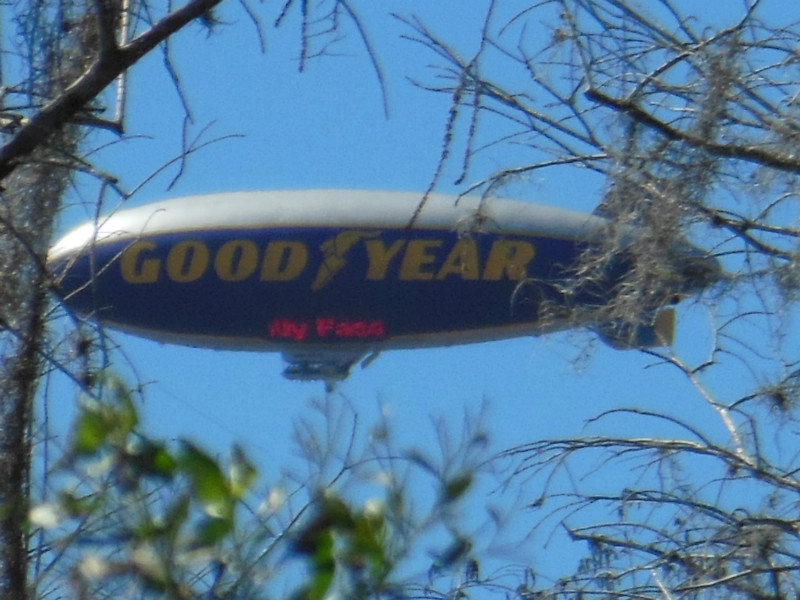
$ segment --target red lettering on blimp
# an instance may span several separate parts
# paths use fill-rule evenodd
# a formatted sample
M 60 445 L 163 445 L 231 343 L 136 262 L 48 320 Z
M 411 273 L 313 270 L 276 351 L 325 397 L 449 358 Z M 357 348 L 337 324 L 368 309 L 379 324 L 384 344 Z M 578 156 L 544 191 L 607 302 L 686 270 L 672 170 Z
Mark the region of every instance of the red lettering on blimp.
M 312 291 L 320 291 L 347 265 L 350 247 L 357 243 L 363 244 L 366 260 L 365 279 L 369 281 L 384 281 L 393 266 L 399 281 L 433 281 L 459 278 L 465 281 L 498 281 L 505 278 L 517 282 L 526 276 L 528 266 L 535 257 L 535 246 L 528 240 L 494 239 L 483 262 L 475 240 L 467 237 L 458 239 L 448 248 L 443 248 L 446 240 L 438 238 L 394 239 L 389 245 L 375 233 L 352 232 L 352 243 L 339 255 L 325 255 L 322 263 L 314 266 L 320 271 L 311 286 Z M 174 243 L 163 260 L 159 255 L 157 243 L 149 240 L 141 240 L 133 243 L 122 252 L 120 267 L 123 280 L 131 284 L 149 284 L 158 282 L 163 272 L 170 281 L 178 283 L 192 283 L 212 271 L 221 282 L 240 282 L 255 277 L 264 282 L 292 282 L 308 270 L 310 251 L 305 242 L 284 240 L 270 241 L 262 250 L 252 240 L 242 239 L 228 240 L 213 253 L 203 241 L 190 239 Z M 330 244 L 328 239 L 320 247 L 324 251 Z M 345 234 L 341 233 L 331 239 L 338 240 Z
M 372 340 L 385 338 L 387 333 L 385 325 L 382 321 L 337 319 L 329 317 L 320 317 L 311 322 L 292 319 L 275 319 L 269 324 L 268 333 L 270 338 L 302 342 L 314 338 L 320 340 Z
M 318 318 L 316 321 L 316 328 L 317 336 L 321 339 L 329 338 L 344 339 L 379 339 L 385 337 L 386 333 L 386 329 L 383 321 L 349 320 L 339 320 L 331 318 Z
M 299 342 L 304 340 L 308 337 L 309 328 L 307 323 L 286 319 L 275 319 L 270 324 L 268 329 L 269 337 L 277 339 L 286 339 Z

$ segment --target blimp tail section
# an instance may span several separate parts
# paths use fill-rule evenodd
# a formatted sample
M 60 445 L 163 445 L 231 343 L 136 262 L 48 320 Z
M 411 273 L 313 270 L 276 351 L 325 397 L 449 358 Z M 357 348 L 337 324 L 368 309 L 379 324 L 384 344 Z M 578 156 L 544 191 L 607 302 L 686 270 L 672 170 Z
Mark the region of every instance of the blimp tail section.
M 594 331 L 610 346 L 616 349 L 637 349 L 668 346 L 673 345 L 676 320 L 675 308 L 669 307 L 653 313 L 651 323 L 647 325 L 647 320 L 641 323 L 632 323 L 616 322 L 593 327 Z

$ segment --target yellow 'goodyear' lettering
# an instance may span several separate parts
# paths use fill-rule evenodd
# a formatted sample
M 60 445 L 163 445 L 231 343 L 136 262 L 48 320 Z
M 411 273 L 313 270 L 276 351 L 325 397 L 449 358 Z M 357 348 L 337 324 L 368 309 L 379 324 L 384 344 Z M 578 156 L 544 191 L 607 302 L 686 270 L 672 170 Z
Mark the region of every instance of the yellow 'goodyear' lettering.
M 437 281 L 455 279 L 466 281 L 499 281 L 504 279 L 518 281 L 524 278 L 536 254 L 534 245 L 528 240 L 494 239 L 484 259 L 474 238 L 462 237 L 447 247 L 444 238 L 435 237 L 383 240 L 377 232 L 342 232 L 321 244 L 318 262 L 309 265 L 311 253 L 307 244 L 297 240 L 274 240 L 260 248 L 254 241 L 246 239 L 228 240 L 213 252 L 202 240 L 183 240 L 173 245 L 162 260 L 156 241 L 138 240 L 123 251 L 120 261 L 121 276 L 129 284 L 155 284 L 164 274 L 168 280 L 179 283 L 191 283 L 211 272 L 222 282 L 241 282 L 255 277 L 264 282 L 287 282 L 295 280 L 308 271 L 316 274 L 311 284 L 311 291 L 323 289 L 342 270 L 347 268 L 352 249 L 363 244 L 361 251 L 367 262 L 362 277 L 368 281 L 384 281 L 390 273 L 396 273 L 399 281 Z
M 366 275 L 366 279 L 374 281 L 379 281 L 385 279 L 390 263 L 405 244 L 405 240 L 396 240 L 387 248 L 382 240 L 379 239 L 375 240 L 367 240 L 365 244 L 368 260 L 368 265 Z
M 155 250 L 157 246 L 155 243 L 147 241 L 138 241 L 127 248 L 123 253 L 120 262 L 122 276 L 124 281 L 134 284 L 147 283 L 153 283 L 157 281 L 159 275 L 160 261 L 154 258 L 146 258 L 147 254 Z
M 268 244 L 265 251 L 260 278 L 261 281 L 290 281 L 296 279 L 304 270 L 307 264 L 309 252 L 307 247 L 304 243 L 297 241 L 275 241 Z
M 533 259 L 535 255 L 535 248 L 530 242 L 519 240 L 496 240 L 492 245 L 483 274 L 483 280 L 497 281 L 505 274 L 510 280 L 517 281 L 525 279 L 527 266 Z
M 399 279 L 404 281 L 413 280 L 429 280 L 434 278 L 434 271 L 430 268 L 436 260 L 435 249 L 442 245 L 443 241 L 440 239 L 415 239 L 408 242 L 400 267 Z
M 203 242 L 194 240 L 187 240 L 176 244 L 170 251 L 166 260 L 166 268 L 169 278 L 176 282 L 185 283 L 195 281 L 203 275 L 207 268 L 209 260 L 209 250 Z
M 251 240 L 231 240 L 222 245 L 216 254 L 214 264 L 215 271 L 220 279 L 224 281 L 242 281 L 248 278 L 257 270 L 259 249 Z
M 478 280 L 480 276 L 479 256 L 477 247 L 475 241 L 471 238 L 465 237 L 458 240 L 444 261 L 441 267 L 436 275 L 436 279 L 445 279 L 451 276 L 458 276 L 465 280 Z

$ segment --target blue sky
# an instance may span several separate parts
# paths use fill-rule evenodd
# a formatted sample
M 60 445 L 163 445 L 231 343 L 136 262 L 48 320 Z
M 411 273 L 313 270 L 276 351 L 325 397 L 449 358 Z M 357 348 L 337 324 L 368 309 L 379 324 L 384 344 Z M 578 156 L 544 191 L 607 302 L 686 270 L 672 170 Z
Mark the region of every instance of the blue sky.
M 475 50 L 486 2 L 473 1 L 454 18 L 453 3 L 421 1 L 367 3 L 362 15 L 385 75 L 390 116 L 386 119 L 373 69 L 353 29 L 336 49 L 343 55 L 309 62 L 305 73 L 298 73 L 299 38 L 295 16 L 278 31 L 265 24 L 267 54 L 259 53 L 255 29 L 235 4 L 219 13 L 225 23 L 214 36 L 195 25 L 175 38 L 172 55 L 194 118 L 190 137 L 209 125 L 203 139 L 233 135 L 192 155 L 183 176 L 172 189 L 166 189 L 177 170 L 173 166 L 147 184 L 127 202 L 136 205 L 177 196 L 238 190 L 325 188 L 357 188 L 423 191 L 433 178 L 441 148 L 450 99 L 414 87 L 406 77 L 430 82 L 432 56 L 418 45 L 397 38 L 408 28 L 387 15 L 386 5 L 420 17 L 468 56 Z M 584 331 L 450 348 L 387 352 L 365 370 L 356 369 L 334 394 L 347 400 L 369 422 L 386 406 L 403 446 L 435 447 L 433 420 L 442 416 L 457 429 L 465 410 L 476 411 L 487 402 L 486 425 L 495 450 L 541 438 L 576 435 L 585 431 L 585 421 L 603 410 L 618 406 L 659 407 L 686 403 L 686 410 L 705 411 L 684 375 L 639 353 L 613 351 Z M 322 384 L 289 382 L 281 378 L 282 362 L 278 354 L 234 353 L 161 345 L 121 334 L 111 334 L 126 356 L 115 365 L 133 377 L 123 365 L 128 359 L 146 386 L 142 410 L 147 431 L 165 438 L 191 437 L 223 454 L 232 442 L 240 442 L 261 467 L 266 482 L 278 478 L 284 465 L 294 460 L 291 448 L 291 424 L 308 412 L 309 400 L 325 396 Z M 132 138 L 103 149 L 95 158 L 105 169 L 120 175 L 123 187 L 131 189 L 180 151 L 182 116 L 178 97 L 162 66 L 162 56 L 154 53 L 131 73 L 128 130 Z M 603 182 L 576 170 L 547 170 L 506 190 L 507 196 L 589 212 L 600 198 Z M 710 318 L 704 306 L 687 303 L 681 309 L 676 349 L 694 362 L 704 359 L 710 348 Z M 501 146 L 485 152 L 468 175 L 469 184 L 524 157 L 525 149 Z M 91 215 L 96 190 L 87 185 L 69 199 L 76 204 L 63 216 L 62 232 Z M 50 395 L 50 417 L 63 423 L 73 402 L 69 395 Z M 437 190 L 453 193 L 460 165 L 450 162 Z M 610 421 L 611 430 L 629 433 L 627 421 Z M 723 431 L 712 422 L 711 433 Z

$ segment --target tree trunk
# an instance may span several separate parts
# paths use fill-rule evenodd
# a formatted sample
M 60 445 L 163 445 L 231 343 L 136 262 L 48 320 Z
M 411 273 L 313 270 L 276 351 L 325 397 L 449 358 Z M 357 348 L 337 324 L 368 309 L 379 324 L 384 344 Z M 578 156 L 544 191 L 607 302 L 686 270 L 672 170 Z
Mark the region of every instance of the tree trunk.
M 27 517 L 29 506 L 29 481 L 31 454 L 30 425 L 40 369 L 45 313 L 48 301 L 48 281 L 44 266 L 57 211 L 69 181 L 69 170 L 47 160 L 53 158 L 53 150 L 36 152 L 30 163 L 20 167 L 5 182 L 0 209 L 0 508 L 0 583 L 3 599 L 27 599 Z M 74 149 L 77 144 L 77 136 L 60 135 L 61 150 Z

